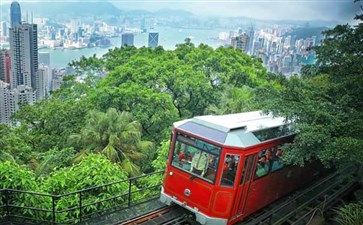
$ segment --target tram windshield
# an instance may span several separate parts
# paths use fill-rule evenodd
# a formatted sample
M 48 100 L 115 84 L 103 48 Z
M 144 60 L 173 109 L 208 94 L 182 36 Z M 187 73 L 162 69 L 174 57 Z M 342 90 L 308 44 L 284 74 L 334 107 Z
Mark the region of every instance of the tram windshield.
M 218 166 L 221 150 L 221 148 L 212 144 L 206 142 L 189 136 L 187 135 L 178 133 L 176 139 L 174 147 L 173 152 L 172 166 L 176 167 L 184 171 L 206 180 L 214 184 Z

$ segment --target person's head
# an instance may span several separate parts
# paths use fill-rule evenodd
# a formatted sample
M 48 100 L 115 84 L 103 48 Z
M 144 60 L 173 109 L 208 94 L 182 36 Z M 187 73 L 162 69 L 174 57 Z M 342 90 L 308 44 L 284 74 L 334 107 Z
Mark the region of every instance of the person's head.
M 270 149 L 266 150 L 265 154 L 266 158 L 267 159 L 271 159 L 272 158 L 272 154 L 270 150 L 268 150 Z
M 258 161 L 258 162 L 265 163 L 267 160 L 266 156 L 264 155 L 262 156 L 261 156 L 259 160 Z
M 282 150 L 278 149 L 276 153 L 277 158 L 278 157 L 281 157 L 283 153 Z

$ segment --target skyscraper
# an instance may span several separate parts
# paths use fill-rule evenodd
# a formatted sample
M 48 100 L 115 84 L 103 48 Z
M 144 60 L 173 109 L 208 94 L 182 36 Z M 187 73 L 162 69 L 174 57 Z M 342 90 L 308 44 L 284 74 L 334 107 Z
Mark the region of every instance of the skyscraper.
M 40 86 L 43 87 L 44 80 L 39 79 L 38 68 L 38 56 L 37 33 L 37 25 L 28 23 L 22 24 L 21 22 L 20 5 L 16 2 L 11 3 L 11 27 L 9 30 L 10 54 L 6 51 L 0 51 L 1 69 L 5 68 L 5 75 L 0 70 L 1 75 L 0 86 L 0 123 L 11 123 L 10 118 L 11 114 L 17 111 L 21 104 L 33 104 L 45 93 L 39 92 Z M 10 72 L 10 77 L 6 74 Z M 3 80 L 7 81 L 6 84 Z
M 245 33 L 243 34 L 231 39 L 231 46 L 236 49 L 236 48 L 241 50 L 245 53 L 247 53 L 248 49 L 249 40 L 249 36 Z
M 11 93 L 9 87 L 8 88 L 9 84 L 5 83 L 4 82 L 0 80 L 0 123 L 8 124 L 10 122 L 10 118 L 12 111 L 11 109 L 14 108 Z
M 158 46 L 159 34 L 160 33 L 152 32 L 154 33 L 149 33 L 148 40 L 148 46 L 154 48 Z
M 9 35 L 7 35 L 8 31 L 7 25 L 6 21 L 2 21 L 1 24 L 1 36 L 5 37 Z
M 130 33 L 122 33 L 121 38 L 121 47 L 126 46 L 124 45 L 130 46 L 134 46 L 134 34 Z
M 38 74 L 38 82 L 37 86 L 38 88 L 36 92 L 36 98 L 38 99 L 42 99 L 47 96 L 48 92 L 50 91 L 50 87 L 51 71 L 49 67 L 43 64 L 42 63 L 39 67 Z
M 5 50 L 0 50 L 0 80 L 5 81 L 3 82 L 9 83 L 10 81 L 10 50 L 6 50 L 4 49 Z
M 249 35 L 248 48 L 249 54 L 252 55 L 254 54 L 254 45 L 253 47 L 254 41 L 254 35 L 255 33 L 252 25 L 249 29 L 248 37 Z
M 10 28 L 10 48 L 11 52 L 10 56 L 11 60 L 11 70 L 10 81 L 11 89 L 17 88 L 18 85 L 24 85 L 32 88 L 37 90 L 37 85 L 38 57 L 37 34 L 37 24 L 19 24 L 14 27 Z
M 10 12 L 11 27 L 14 28 L 16 25 L 21 24 L 21 11 L 20 6 L 18 2 L 15 1 L 11 3 Z

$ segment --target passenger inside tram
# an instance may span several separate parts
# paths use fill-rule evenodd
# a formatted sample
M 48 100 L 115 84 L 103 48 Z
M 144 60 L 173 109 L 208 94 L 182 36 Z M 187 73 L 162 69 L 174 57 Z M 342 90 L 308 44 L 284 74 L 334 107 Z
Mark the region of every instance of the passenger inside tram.
M 207 170 L 208 166 L 209 159 L 208 158 L 207 154 L 199 150 L 194 155 L 192 159 L 191 167 L 191 171 L 196 174 L 203 176 Z
M 235 179 L 239 161 L 240 156 L 227 154 L 223 165 L 223 171 L 222 176 L 221 185 L 226 186 L 234 186 Z
M 269 161 L 267 159 L 266 155 L 262 155 L 258 160 L 256 172 L 257 177 L 261 177 L 265 175 L 269 172 Z
M 183 168 L 189 170 L 190 170 L 190 165 L 192 157 L 190 152 L 187 150 L 186 149 L 183 153 L 183 151 L 179 153 L 178 157 L 179 165 Z
M 275 154 L 274 153 L 274 158 L 272 166 L 272 169 L 270 170 L 275 171 L 283 167 L 284 165 L 280 157 L 282 156 L 283 152 L 282 150 L 278 149 L 277 150 Z

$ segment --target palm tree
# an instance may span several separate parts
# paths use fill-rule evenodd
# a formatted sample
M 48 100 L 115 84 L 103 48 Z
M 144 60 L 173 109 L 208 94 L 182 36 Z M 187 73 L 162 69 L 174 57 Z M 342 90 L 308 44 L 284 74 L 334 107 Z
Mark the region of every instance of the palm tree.
M 140 173 L 140 168 L 135 163 L 140 161 L 144 156 L 147 153 L 153 150 L 153 143 L 141 140 L 142 133 L 141 124 L 138 122 L 132 120 L 132 115 L 127 112 L 120 112 L 113 108 L 109 108 L 106 113 L 94 110 L 91 110 L 88 115 L 86 120 L 86 124 L 81 130 L 79 134 L 70 135 L 70 141 L 71 141 L 79 146 L 81 150 L 75 159 L 81 159 L 83 155 L 87 154 L 91 151 L 99 152 L 105 155 L 111 162 L 118 163 L 131 177 Z

